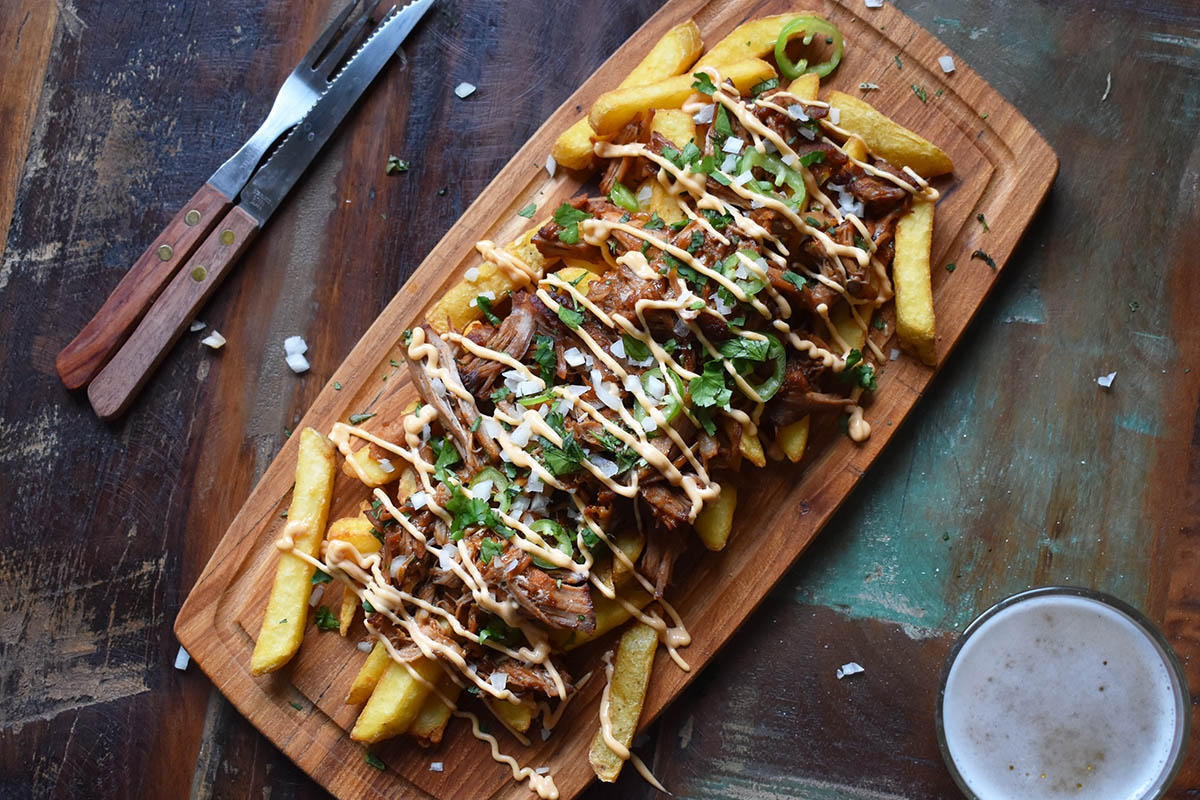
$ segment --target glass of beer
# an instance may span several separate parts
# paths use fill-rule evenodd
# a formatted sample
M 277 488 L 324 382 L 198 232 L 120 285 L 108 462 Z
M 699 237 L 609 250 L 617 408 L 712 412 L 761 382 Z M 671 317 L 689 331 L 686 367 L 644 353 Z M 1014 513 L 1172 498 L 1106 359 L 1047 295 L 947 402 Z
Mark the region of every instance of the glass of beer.
M 938 697 L 937 728 L 940 748 L 953 777 L 968 798 L 980 800 L 1059 798 L 1096 798 L 1100 800 L 1139 800 L 1163 796 L 1183 761 L 1190 728 L 1190 696 L 1182 668 L 1163 636 L 1139 611 L 1110 596 L 1074 587 L 1045 587 L 1019 593 L 996 604 L 969 625 L 948 656 Z

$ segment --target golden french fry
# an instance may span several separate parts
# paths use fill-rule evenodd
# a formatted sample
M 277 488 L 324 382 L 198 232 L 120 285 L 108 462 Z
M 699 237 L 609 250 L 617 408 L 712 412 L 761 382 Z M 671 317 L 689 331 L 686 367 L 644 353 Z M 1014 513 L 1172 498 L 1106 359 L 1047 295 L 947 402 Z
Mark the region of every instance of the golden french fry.
M 490 711 L 504 724 L 511 729 L 524 734 L 530 727 L 536 709 L 532 706 L 524 703 L 488 698 L 486 703 Z
M 416 739 L 421 746 L 432 747 L 440 743 L 447 724 L 452 714 L 453 706 L 446 704 L 439 695 L 443 695 L 453 703 L 457 702 L 461 689 L 448 674 L 443 673 L 437 684 L 437 691 L 429 694 L 425 699 L 416 717 L 411 724 L 407 733 Z
M 688 142 L 696 140 L 696 125 L 692 115 L 685 112 L 680 109 L 661 109 L 656 111 L 650 126 L 650 132 L 660 134 L 679 149 L 683 148 Z
M 478 297 L 488 292 L 493 293 L 497 301 L 517 287 L 517 282 L 501 266 L 485 260 L 478 268 L 478 274 L 473 281 L 463 279 L 453 286 L 433 304 L 426 315 L 426 320 L 440 335 L 452 329 L 462 331 L 470 322 L 483 318 L 483 310 L 473 303 Z M 527 231 L 520 237 L 503 248 L 505 252 L 523 262 L 539 275 L 544 273 L 545 260 L 532 242 L 533 237 L 541 226 L 537 225 Z
M 684 218 L 685 216 L 678 203 L 656 179 L 652 177 L 646 180 L 641 187 L 650 186 L 650 199 L 647 207 L 642 210 L 657 214 L 666 224 L 672 224 Z
M 589 121 L 599 135 L 614 134 L 642 112 L 651 109 L 679 108 L 695 91 L 692 85 L 696 79 L 688 74 L 666 79 L 646 86 L 619 88 L 601 95 L 594 104 L 589 115 Z M 720 72 L 721 80 L 730 79 L 741 93 L 758 83 L 775 75 L 774 67 L 760 59 L 749 59 L 724 65 Z
M 843 151 L 851 158 L 860 161 L 865 161 L 868 155 L 868 151 L 865 141 L 857 134 L 852 134 L 842 146 Z
M 935 324 L 930 274 L 930 255 L 934 209 L 933 202 L 923 198 L 914 199 L 912 207 L 898 222 L 895 237 L 895 254 L 893 264 L 893 279 L 895 286 L 895 304 L 897 319 L 897 334 L 902 345 L 913 352 L 925 363 L 932 366 L 937 363 Z
M 668 31 L 620 84 L 618 88 L 645 85 L 683 73 L 695 60 L 702 48 L 700 30 L 693 20 L 689 20 Z M 590 166 L 593 160 L 592 138 L 595 134 L 589 122 L 585 117 L 559 136 L 550 153 L 557 163 L 571 169 L 584 169 Z
M 778 430 L 776 440 L 789 460 L 795 463 L 799 462 L 803 456 L 807 443 L 809 433 L 810 417 L 807 415 L 799 420 L 783 427 Z
M 251 660 L 251 671 L 254 676 L 276 671 L 288 663 L 300 646 L 308 614 L 314 568 L 293 552 L 282 552 L 261 629 Z M 318 555 L 329 511 L 335 474 L 335 448 L 329 440 L 311 428 L 305 428 L 301 433 L 296 472 L 296 480 L 283 537 L 291 538 L 295 550 L 314 558 Z
M 346 704 L 359 705 L 368 700 L 391 661 L 387 648 L 382 642 L 376 641 L 371 651 L 356 677 L 350 689 L 346 700 Z
M 658 634 L 654 628 L 639 622 L 635 624 L 622 635 L 617 651 L 613 672 L 609 685 L 607 715 L 609 722 L 609 734 L 620 747 L 627 750 L 633 740 L 642 709 L 658 642 Z M 589 761 L 597 777 L 606 782 L 615 782 L 626 759 L 613 750 L 605 735 L 604 712 L 602 707 L 601 726 L 593 740 L 589 753 Z
M 953 164 L 947 155 L 938 147 L 879 112 L 866 102 L 838 91 L 831 91 L 828 98 L 831 108 L 839 109 L 837 126 L 846 131 L 860 136 L 871 153 L 898 167 L 908 166 L 923 177 L 927 178 L 952 172 Z
M 353 545 L 358 552 L 364 555 L 376 553 L 381 549 L 382 543 L 372 532 L 374 528 L 371 522 L 361 514 L 354 517 L 341 518 L 330 524 L 326 539 L 344 541 Z M 347 587 L 344 587 L 339 613 L 339 631 L 342 636 L 346 636 L 361 605 L 357 595 Z
M 759 58 L 773 54 L 776 42 L 783 27 L 796 18 L 798 14 L 782 14 L 755 19 L 742 24 L 737 27 L 708 50 L 693 67 L 693 72 L 708 66 L 719 67 L 750 58 Z
M 838 335 L 849 349 L 856 349 L 861 352 L 866 342 L 867 332 L 854 316 L 848 304 L 843 301 L 835 305 L 830 315 L 830 319 Z M 870 319 L 864 321 L 869 325 Z
M 788 92 L 799 99 L 804 100 L 814 101 L 818 99 L 818 94 L 820 79 L 816 73 L 804 73 L 792 81 L 788 87 Z
M 419 657 L 407 666 L 390 660 L 384 673 L 379 679 L 369 699 L 363 708 L 350 735 L 356 741 L 373 743 L 405 733 L 417 716 L 425 699 L 430 693 L 430 688 L 443 672 L 437 661 Z M 420 678 L 414 677 L 409 670 L 410 666 Z
M 737 503 L 737 487 L 730 483 L 722 484 L 720 495 L 715 500 L 705 504 L 694 524 L 694 528 L 707 549 L 714 551 L 722 550 L 727 543 L 732 530 L 733 518 Z
M 739 445 L 739 449 L 743 457 L 747 459 L 750 463 L 758 467 L 762 467 L 766 465 L 766 458 L 762 444 L 757 434 L 742 435 Z
M 363 446 L 344 461 L 342 469 L 344 474 L 359 480 L 365 485 L 371 488 L 381 487 L 398 479 L 405 472 L 395 462 L 389 459 L 386 465 L 371 455 L 371 446 Z M 390 466 L 391 470 L 386 469 Z
M 613 538 L 617 547 L 628 559 L 631 563 L 635 564 L 645 547 L 645 536 L 636 530 L 625 530 L 617 533 Z M 614 555 L 612 565 L 612 584 L 619 591 L 631 583 L 634 571 Z
M 599 279 L 599 275 L 593 270 L 583 266 L 566 266 L 553 274 L 559 279 L 569 284 L 573 284 L 580 294 L 586 296 L 591 283 Z

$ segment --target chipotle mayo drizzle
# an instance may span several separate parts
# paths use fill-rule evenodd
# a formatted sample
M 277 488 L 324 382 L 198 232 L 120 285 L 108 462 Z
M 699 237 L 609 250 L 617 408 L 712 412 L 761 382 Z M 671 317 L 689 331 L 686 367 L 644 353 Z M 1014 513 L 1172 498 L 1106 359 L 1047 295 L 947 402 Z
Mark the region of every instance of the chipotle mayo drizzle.
M 644 229 L 620 221 L 588 219 L 578 223 L 583 241 L 598 246 L 609 264 L 626 266 L 642 279 L 659 279 L 644 253 L 649 246 L 690 267 L 767 321 L 791 348 L 837 372 L 845 369 L 850 348 L 822 304 L 817 311 L 838 353 L 814 343 L 789 327 L 790 303 L 771 285 L 766 264 L 786 265 L 787 247 L 739 208 L 706 191 L 707 176 L 678 166 L 639 143 L 617 145 L 601 141 L 593 148 L 601 158 L 642 157 L 659 166 L 656 179 L 685 215 L 722 244 L 731 242 L 683 199 L 732 217 L 737 228 L 762 246 L 762 259 L 737 251 L 739 274 L 762 285 L 749 292 L 724 271 Z M 721 492 L 691 445 L 678 433 L 636 375 L 581 326 L 573 332 L 585 350 L 592 379 L 580 387 L 550 386 L 519 360 L 450 331 L 443 338 L 475 356 L 500 363 L 552 395 L 552 403 L 569 402 L 573 414 L 593 420 L 688 497 L 690 520 Z M 713 359 L 719 359 L 735 385 L 755 405 L 751 412 L 729 407 L 720 411 L 753 435 L 766 401 L 704 334 L 698 323 L 701 314 L 721 314 L 711 307 L 691 308 L 700 299 L 679 276 L 673 276 L 674 298 L 635 301 L 636 320 L 603 311 L 576 286 L 553 275 L 544 275 L 519 257 L 489 241 L 479 241 L 475 249 L 519 285 L 532 287 L 540 301 L 557 313 L 563 293 L 600 324 L 644 344 L 667 389 L 680 413 L 699 423 L 669 372 L 686 382 L 697 378 L 649 335 L 646 312 L 669 310 Z M 294 523 L 287 523 L 276 545 L 337 577 L 403 631 L 427 658 L 436 659 L 460 685 L 465 680 L 496 700 L 516 700 L 515 694 L 478 677 L 458 648 L 426 635 L 412 608 L 466 641 L 481 642 L 449 612 L 388 584 L 380 554 L 362 555 L 348 542 L 326 541 L 322 561 L 294 550 Z M 529 645 L 515 649 L 488 643 L 508 656 L 546 668 L 560 701 L 556 710 L 541 702 L 547 731 L 556 722 L 570 696 L 552 660 L 548 634 L 519 615 L 515 600 L 499 600 L 480 572 L 465 541 L 437 544 L 426 537 L 382 489 L 374 493 L 390 517 L 460 579 L 480 607 L 522 631 Z M 873 249 L 838 244 L 785 203 L 730 182 L 728 188 L 755 207 L 766 207 L 784 216 L 791 225 L 820 244 L 843 283 L 804 267 L 805 277 L 828 286 L 848 303 L 853 321 L 866 333 L 871 314 L 891 296 L 891 285 Z M 656 601 L 671 621 L 628 602 L 590 570 L 594 560 L 579 529 L 575 540 L 584 562 L 577 563 L 527 525 L 523 516 L 493 509 L 514 534 L 509 541 L 524 552 L 563 568 L 586 574 L 594 588 L 655 630 L 675 662 L 684 670 L 690 669 L 677 651 L 692 640 L 676 610 L 664 600 Z M 361 481 L 370 482 L 352 456 L 351 440 L 366 439 L 405 461 L 414 472 L 425 495 L 425 507 L 449 526 L 454 516 L 436 501 L 435 466 L 420 454 L 439 412 L 427 404 L 403 419 L 404 443 L 393 443 L 345 423 L 336 423 L 330 436 Z M 494 413 L 480 421 L 507 461 L 537 477 L 547 489 L 563 489 L 563 484 L 511 436 L 518 426 L 561 447 L 563 438 L 546 422 L 543 411 L 498 403 Z M 756 118 L 742 102 L 719 90 L 712 96 L 752 134 L 748 145 L 766 153 L 768 142 L 803 178 L 809 198 L 839 222 L 849 219 L 868 244 L 873 238 L 861 219 L 844 213 L 821 189 L 784 139 Z M 445 367 L 425 328 L 413 328 L 406 353 L 451 395 L 473 405 L 475 401 L 455 372 Z M 492 756 L 544 798 L 557 798 L 555 782 L 500 752 L 496 738 L 483 731 L 476 715 L 456 710 L 454 715 L 471 720 L 474 736 L 489 743 Z M 612 735 L 609 691 L 613 669 L 610 652 L 605 658 L 607 678 L 600 709 L 601 730 L 608 746 L 661 789 L 645 765 Z M 583 500 L 571 493 L 579 519 L 651 595 L 655 587 L 586 511 Z M 880 288 L 874 300 L 859 300 L 846 293 L 844 258 L 871 269 Z M 638 468 L 629 470 L 629 483 L 621 483 L 586 457 L 580 464 L 597 482 L 630 499 L 638 493 Z M 867 174 L 890 181 L 910 193 L 936 199 L 937 192 L 911 171 L 912 184 L 855 159 Z M 848 434 L 860 442 L 871 434 L 856 389 L 850 397 Z M 646 243 L 642 252 L 632 250 L 615 259 L 604 245 L 617 230 Z M 617 398 L 631 398 L 650 425 L 639 422 L 623 399 L 615 409 L 602 402 L 603 383 L 613 383 Z M 668 436 L 680 452 L 679 467 L 651 442 L 652 434 Z M 776 101 L 790 97 L 785 91 L 751 101 L 787 113 Z M 397 662 L 401 656 L 388 639 L 371 630 Z M 731 328 L 737 336 L 762 340 L 763 334 Z M 883 355 L 867 335 L 866 340 L 878 360 Z M 437 689 L 406 665 L 421 684 Z M 442 692 L 436 692 L 444 704 L 455 706 Z M 825 120 L 826 129 L 845 133 Z

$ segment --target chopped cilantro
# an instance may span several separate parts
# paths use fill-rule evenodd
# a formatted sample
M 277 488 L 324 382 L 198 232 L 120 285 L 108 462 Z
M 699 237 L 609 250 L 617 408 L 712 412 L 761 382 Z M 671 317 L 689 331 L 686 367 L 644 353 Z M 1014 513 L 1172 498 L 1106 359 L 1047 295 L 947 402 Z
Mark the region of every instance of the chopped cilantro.
M 853 383 L 869 391 L 875 391 L 877 387 L 877 377 L 873 366 L 865 362 L 860 351 L 853 348 L 846 357 L 845 368 L 842 374 L 843 379 Z
M 716 133 L 723 137 L 733 136 L 733 132 L 726 108 L 723 105 L 719 105 L 714 116 L 713 128 Z
M 971 255 L 971 259 L 983 260 L 990 268 L 994 270 L 997 269 L 997 265 L 991 256 L 981 249 L 976 249 Z
M 537 209 L 536 203 L 531 202 L 525 206 L 518 211 L 517 210 L 517 215 L 528 219 L 533 217 Z
M 814 150 L 801 156 L 799 160 L 800 164 L 805 167 L 809 167 L 815 164 L 824 162 L 825 156 L 825 152 L 822 150 Z
M 661 230 L 664 226 L 664 221 L 658 216 L 657 212 L 653 212 L 648 222 L 643 225 L 644 230 Z
M 882 316 L 876 316 L 873 322 L 873 327 L 877 330 L 881 331 L 886 330 L 886 322 Z
M 564 229 L 558 233 L 558 238 L 566 244 L 576 244 L 579 240 L 579 233 L 578 224 L 583 221 L 592 218 L 587 212 L 575 208 L 568 203 L 564 202 L 554 211 L 553 221 Z
M 616 205 L 630 212 L 636 212 L 639 207 L 637 198 L 631 190 L 623 184 L 619 182 L 615 182 L 608 196 L 610 201 Z
M 485 538 L 481 541 L 480 556 L 481 562 L 486 565 L 490 565 L 493 557 L 498 556 L 504 551 L 504 544 L 491 538 Z
M 332 582 L 332 576 L 322 570 L 316 569 L 309 582 L 314 585 Z
M 627 358 L 632 361 L 644 361 L 651 358 L 652 354 L 650 348 L 642 341 L 628 334 L 622 333 L 621 339 Z
M 719 231 L 733 223 L 733 216 L 722 213 L 712 209 L 701 209 L 700 213 L 709 223 L 715 230 Z
M 758 83 L 751 87 L 751 94 L 757 97 L 758 96 L 768 91 L 778 88 L 779 84 L 779 80 L 777 77 L 773 77 Z
M 703 373 L 690 381 L 688 387 L 692 404 L 701 408 L 716 407 L 727 408 L 733 393 L 725 384 L 725 372 L 722 362 L 714 360 L 707 363 L 704 368 Z
M 582 312 L 569 308 L 564 305 L 560 305 L 556 312 L 559 319 L 566 325 L 573 330 L 577 330 L 584 320 L 584 316 Z
M 911 86 L 913 92 L 921 101 L 923 103 L 927 102 L 927 94 L 925 90 L 917 84 L 913 83 Z
M 557 364 L 557 360 L 554 348 L 554 341 L 552 337 L 545 335 L 539 335 L 535 337 L 534 360 L 539 368 L 540 376 L 547 385 L 552 384 Z
M 769 341 L 765 339 L 758 340 L 741 337 L 734 337 L 721 343 L 718 349 L 723 357 L 729 359 L 741 359 L 756 362 L 760 362 L 766 360 Z
M 369 601 L 364 599 L 362 602 L 362 608 L 365 614 L 370 615 L 375 613 L 375 610 L 373 606 Z
M 436 437 L 430 440 L 430 445 L 436 455 L 434 466 L 435 474 L 444 481 L 446 474 L 446 470 L 459 462 L 461 458 L 459 451 L 449 437 Z
M 951 273 L 954 272 L 957 267 L 956 262 L 949 262 L 945 267 L 946 271 Z
M 696 79 L 691 86 L 701 93 L 710 96 L 718 89 L 713 83 L 711 78 L 706 72 L 697 72 L 692 75 Z
M 370 766 L 381 771 L 386 770 L 386 764 L 377 756 L 369 751 L 366 751 L 364 755 L 364 761 Z
M 519 629 L 508 625 L 499 617 L 493 616 L 487 625 L 480 629 L 479 636 L 481 643 L 491 640 L 502 646 L 513 647 L 520 641 L 521 634 Z
M 694 230 L 691 234 L 689 243 L 687 247 L 687 252 L 694 255 L 696 253 L 703 247 L 706 241 L 706 238 L 703 232 L 699 230 Z
M 896 65 L 898 70 L 902 69 L 902 62 L 900 57 L 898 54 L 894 56 L 894 62 Z
M 343 388 L 341 383 L 337 381 L 333 381 L 333 387 L 335 391 L 339 391 Z
M 317 610 L 315 618 L 316 625 L 321 631 L 337 630 L 340 626 L 337 618 L 326 605 L 321 605 Z
M 389 155 L 385 169 L 385 174 L 390 175 L 406 172 L 410 169 L 410 163 L 406 160 L 400 158 L 394 155 Z
M 550 441 L 542 437 L 538 437 L 543 449 L 543 457 L 547 468 L 555 477 L 568 474 L 578 470 L 585 455 L 582 448 L 574 438 L 573 434 L 569 433 L 562 437 L 563 443 L 561 447 L 555 445 Z
M 289 704 L 291 707 L 298 711 L 303 711 L 303 705 L 295 701 L 290 701 Z
M 361 413 L 356 413 L 349 416 L 348 420 L 351 425 L 358 425 L 377 415 L 373 412 L 363 412 Z
M 797 290 L 802 290 L 808 285 L 808 281 L 806 277 L 791 270 L 787 270 L 782 275 L 783 279 L 795 286 Z
M 493 325 L 500 325 L 501 319 L 493 312 L 493 301 L 488 297 L 484 295 L 480 295 L 475 298 L 476 304 L 483 313 L 486 319 Z
M 513 393 L 507 386 L 502 386 L 491 393 L 490 398 L 493 403 L 499 403 Z
M 680 157 L 685 164 L 691 164 L 697 161 L 703 153 L 694 141 L 689 141 L 680 153 Z
M 982 225 L 984 232 L 989 232 L 990 230 L 989 226 L 983 213 L 979 211 L 975 217 L 978 222 Z

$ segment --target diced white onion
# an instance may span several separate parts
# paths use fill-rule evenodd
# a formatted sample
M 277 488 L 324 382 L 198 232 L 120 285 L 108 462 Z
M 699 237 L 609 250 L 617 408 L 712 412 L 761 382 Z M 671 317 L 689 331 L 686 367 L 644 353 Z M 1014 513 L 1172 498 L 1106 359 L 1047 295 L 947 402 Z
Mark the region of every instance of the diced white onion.
M 734 274 L 736 278 L 744 280 L 750 277 L 749 271 L 744 262 L 739 260 Z
M 480 272 L 479 268 L 475 267 L 472 267 L 464 272 L 464 278 L 469 282 L 474 282 L 478 279 Z
M 639 206 L 640 207 L 646 206 L 652 198 L 653 194 L 653 186 L 650 182 L 646 182 L 639 189 L 636 195 L 636 199 Z
M 739 154 L 744 146 L 745 143 L 743 139 L 735 136 L 729 136 L 726 139 L 722 147 L 723 152 L 731 154 Z
M 577 348 L 571 347 L 564 352 L 564 361 L 569 365 L 573 367 L 582 366 L 585 362 L 584 354 Z
M 602 382 L 595 387 L 598 400 L 611 410 L 617 411 L 623 407 L 621 401 L 617 386 L 609 382 Z
M 797 103 L 787 107 L 787 115 L 793 120 L 802 122 L 811 120 L 809 116 L 806 112 L 801 104 Z
M 733 184 L 740 187 L 753 180 L 753 174 L 748 170 L 744 171 L 744 172 L 732 179 Z
M 675 321 L 672 331 L 674 335 L 680 338 L 686 337 L 690 332 L 690 328 L 686 320 L 681 317 Z
M 286 355 L 286 363 L 293 372 L 299 374 L 308 370 L 311 367 L 304 355 L 297 353 Z
M 365 653 L 369 653 L 373 648 L 373 644 L 369 641 L 362 641 L 357 644 L 357 649 Z
M 1105 388 L 1110 388 L 1114 381 L 1116 374 L 1115 370 L 1096 379 L 1097 384 Z
M 397 558 L 393 558 L 389 566 L 389 572 L 394 584 L 404 566 L 404 560 Z
M 174 667 L 178 670 L 186 670 L 190 663 L 190 655 L 184 647 L 180 646 L 174 662 Z
M 470 494 L 473 499 L 490 499 L 493 487 L 493 481 L 489 479 L 480 482 L 470 489 Z
M 793 153 L 788 153 L 780 157 L 781 161 L 787 166 L 792 166 L 798 160 L 797 156 Z
M 454 545 L 448 544 L 438 549 L 437 553 L 439 562 L 439 567 L 444 571 L 451 571 L 453 567 L 457 562 L 458 548 Z
M 485 434 L 492 439 L 498 439 L 504 432 L 503 427 L 489 415 L 482 418 L 481 426 Z
M 542 741 L 547 741 L 550 737 L 552 732 L 550 728 L 543 727 L 541 731 L 541 735 Z
M 218 331 L 214 330 L 207 336 L 201 340 L 201 344 L 205 345 L 213 349 L 219 349 L 226 344 L 226 339 Z
M 430 763 L 429 771 L 436 772 L 443 772 L 444 768 L 444 763 L 440 761 L 435 761 Z
M 768 139 L 763 142 L 764 148 L 765 153 L 770 154 L 778 153 L 778 149 L 774 142 Z
M 811 128 L 807 127 L 799 127 L 795 130 L 802 136 L 807 139 L 811 141 L 815 140 L 816 134 Z
M 536 409 L 538 414 L 544 419 L 551 413 L 551 409 L 547 403 L 543 403 Z
M 414 510 L 421 510 L 427 505 L 428 497 L 427 493 L 424 491 L 417 491 L 410 495 L 409 501 Z
M 593 455 L 588 459 L 600 472 L 605 478 L 610 478 L 617 474 L 618 470 L 618 465 L 609 459 L 597 455 Z
M 523 448 L 528 444 L 532 436 L 532 429 L 528 420 L 525 420 L 509 434 L 509 439 L 517 446 Z
M 855 662 L 850 662 L 838 668 L 836 672 L 836 676 L 839 680 L 847 676 L 865 672 L 865 670 L 862 666 Z
M 657 401 L 662 400 L 668 390 L 665 382 L 654 374 L 649 374 L 646 379 L 645 383 L 647 393 Z
M 895 348 L 891 348 L 889 355 L 889 361 L 897 361 L 901 353 L 899 349 Z
M 545 485 L 537 472 L 531 472 L 528 479 L 525 487 L 528 492 L 535 493 L 540 493 L 545 489 Z
M 297 335 L 286 338 L 283 343 L 285 354 L 303 354 L 307 352 L 308 347 L 304 339 Z
M 879 8 L 883 7 L 883 0 L 865 0 L 865 6 L 868 8 Z
M 554 177 L 557 167 L 557 163 L 553 156 L 547 156 L 545 167 L 550 176 L 550 177 Z
M 720 168 L 721 172 L 730 173 L 736 168 L 738 158 L 734 155 L 730 154 L 725 156 Z
M 554 412 L 564 417 L 572 411 L 574 405 L 569 399 L 560 399 L 555 405 L 553 409 Z
M 540 379 L 535 378 L 528 380 L 523 380 L 518 383 L 514 391 L 518 397 L 525 397 L 538 394 L 543 390 L 544 384 Z
M 953 57 L 949 55 L 943 55 L 938 58 L 938 63 L 943 72 L 947 74 L 954 72 L 956 67 Z
M 658 424 L 653 418 L 648 415 L 640 421 L 644 433 L 650 433 L 658 429 Z
M 529 509 L 531 502 L 531 497 L 526 494 L 521 494 L 516 497 L 511 504 L 509 513 L 513 516 L 518 518 Z
M 459 83 L 454 90 L 455 95 L 460 99 L 464 99 L 472 94 L 476 91 L 476 86 L 466 81 Z
M 507 685 L 508 677 L 507 673 L 498 671 L 492 673 L 489 677 L 489 683 L 499 691 L 504 691 Z
M 694 122 L 698 124 L 707 124 L 713 122 L 715 111 L 715 103 L 711 103 L 704 106 L 693 115 Z
M 835 125 L 840 124 L 840 109 L 836 107 L 830 107 L 828 111 L 828 117 L 830 121 Z
M 725 316 L 732 312 L 733 308 L 724 298 L 720 292 L 715 297 L 715 302 L 714 306 L 716 311 L 723 316 Z
M 446 395 L 447 391 L 445 384 L 439 377 L 432 377 L 430 381 L 431 387 L 435 394 L 442 396 Z
M 322 599 L 325 588 L 325 584 L 320 584 L 312 588 L 310 595 L 309 602 L 309 607 L 316 607 Z
M 396 469 L 392 464 L 389 459 L 384 458 L 379 460 L 378 464 L 381 470 L 388 474 L 392 472 Z
M 588 391 L 589 387 L 582 385 L 570 385 L 562 388 L 573 397 L 579 397 Z
M 623 339 L 617 339 L 610 347 L 610 352 L 615 356 L 623 359 L 627 357 Z
M 535 773 L 539 775 L 545 775 L 550 772 L 550 768 L 543 766 L 535 769 Z
M 196 320 L 191 323 L 189 327 L 189 332 L 197 332 L 202 330 L 207 327 L 206 323 L 202 321 Z
M 623 385 L 627 392 L 634 393 L 640 388 L 640 382 L 638 376 L 631 374 L 627 374 L 623 380 Z

